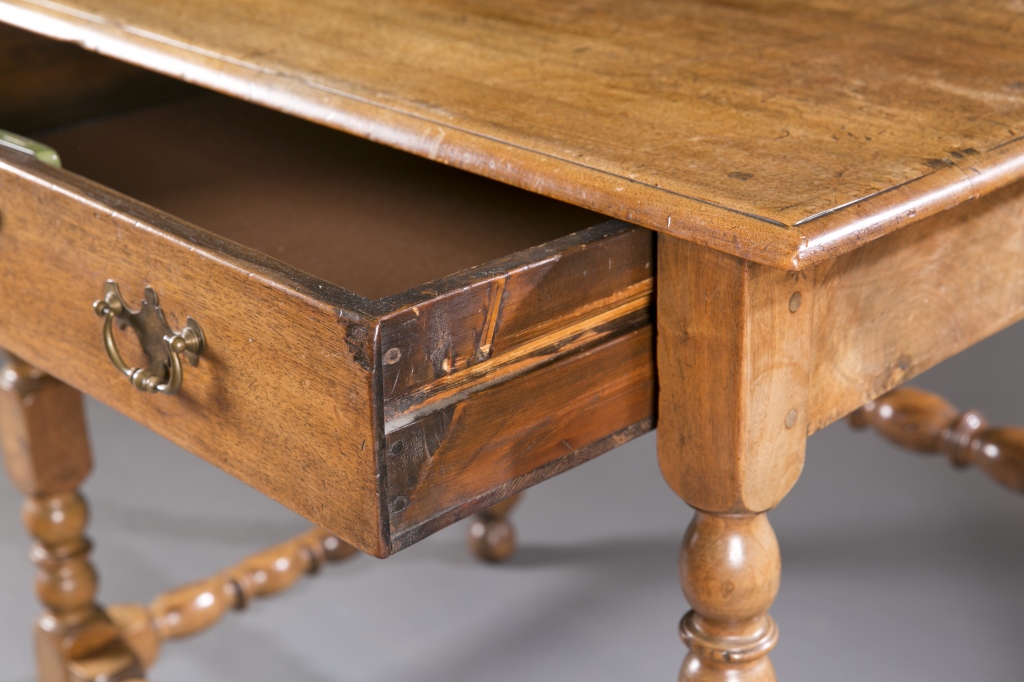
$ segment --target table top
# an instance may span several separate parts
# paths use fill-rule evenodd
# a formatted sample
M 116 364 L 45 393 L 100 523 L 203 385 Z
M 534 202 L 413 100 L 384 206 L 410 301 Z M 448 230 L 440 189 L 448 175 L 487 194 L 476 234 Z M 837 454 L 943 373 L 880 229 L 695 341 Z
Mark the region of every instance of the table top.
M 213 3 L 202 0 L 0 0 L 1 20 L 395 147 L 762 263 L 791 270 L 807 268 L 908 224 L 1024 177 L 1024 5 L 1005 1 L 819 0 L 810 2 L 614 0 L 487 2 L 483 0 L 377 0 L 371 4 L 347 0 L 241 0 Z

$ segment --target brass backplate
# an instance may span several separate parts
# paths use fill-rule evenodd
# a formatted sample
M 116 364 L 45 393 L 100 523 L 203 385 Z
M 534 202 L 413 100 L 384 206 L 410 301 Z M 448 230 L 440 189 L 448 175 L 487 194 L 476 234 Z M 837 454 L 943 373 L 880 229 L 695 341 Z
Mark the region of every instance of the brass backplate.
M 139 311 L 130 311 L 115 282 L 109 279 L 104 286 L 104 298 L 111 292 L 121 303 L 121 312 L 115 318 L 119 329 L 123 330 L 129 327 L 134 330 L 150 363 L 149 369 L 162 378 L 166 380 L 171 363 L 169 347 L 164 338 L 174 334 L 174 330 L 170 327 L 160 306 L 157 294 L 151 287 L 146 286 Z M 182 354 L 192 366 L 196 366 L 199 358 L 197 353 L 186 350 Z

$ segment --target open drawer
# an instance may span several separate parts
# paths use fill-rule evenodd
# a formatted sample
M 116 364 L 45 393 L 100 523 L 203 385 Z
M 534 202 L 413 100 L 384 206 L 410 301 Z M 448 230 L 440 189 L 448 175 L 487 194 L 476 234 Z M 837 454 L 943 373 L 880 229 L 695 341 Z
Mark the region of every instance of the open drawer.
M 372 555 L 387 556 L 427 534 L 652 428 L 654 404 L 652 305 L 654 240 L 650 232 L 219 95 L 169 88 L 171 99 L 100 116 L 96 109 L 31 136 L 58 149 L 65 168 L 49 167 L 27 154 L 0 147 L 0 346 L 153 429 Z M 179 392 L 167 396 L 139 391 L 108 359 L 93 301 L 103 297 L 105 281 L 114 279 L 129 308 L 138 309 L 146 286 L 155 291 L 170 328 L 180 331 L 191 317 L 200 325 L 206 341 L 196 366 L 185 363 Z M 114 328 L 113 339 L 130 367 L 152 365 L 134 331 Z M 109 102 L 119 102 L 117 82 L 138 90 L 138 75 L 92 55 L 70 56 L 122 74 L 104 83 Z M 17 120 L 33 121 L 28 100 Z

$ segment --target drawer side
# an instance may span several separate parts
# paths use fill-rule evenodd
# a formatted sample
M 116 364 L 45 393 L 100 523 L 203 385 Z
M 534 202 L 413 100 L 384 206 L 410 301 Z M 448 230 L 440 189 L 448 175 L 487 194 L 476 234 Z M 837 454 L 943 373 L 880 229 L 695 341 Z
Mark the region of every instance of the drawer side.
M 655 394 L 653 337 L 654 233 L 613 221 L 517 254 L 408 294 L 407 306 L 381 319 L 381 336 L 384 451 L 392 552 L 398 550 L 467 515 L 597 455 L 653 427 Z
M 483 268 L 457 275 L 404 295 L 401 309 L 382 319 L 381 333 L 384 416 L 389 424 L 404 423 L 441 401 L 471 390 L 481 381 L 500 372 L 520 370 L 597 343 L 632 326 L 649 323 L 653 288 L 655 233 L 616 221 L 610 221 L 488 264 Z
M 649 325 L 591 349 L 482 391 L 387 435 L 388 495 L 392 551 L 397 551 L 452 523 L 539 482 L 582 463 L 652 429 L 655 415 L 654 333 Z

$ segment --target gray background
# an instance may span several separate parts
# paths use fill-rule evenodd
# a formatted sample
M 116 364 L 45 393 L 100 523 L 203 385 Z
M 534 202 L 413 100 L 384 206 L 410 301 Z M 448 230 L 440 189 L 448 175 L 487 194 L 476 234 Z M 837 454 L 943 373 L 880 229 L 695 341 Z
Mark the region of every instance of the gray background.
M 464 550 L 465 523 L 460 523 L 383 562 L 362 556 L 302 583 L 289 594 L 256 604 L 194 640 L 169 644 L 150 677 L 161 682 L 226 681 L 390 682 L 566 680 L 573 681 L 674 680 L 684 652 L 674 629 L 686 607 L 676 580 L 676 551 L 691 514 L 662 481 L 656 464 L 654 435 L 650 434 L 531 490 L 516 516 L 522 548 L 512 563 L 497 567 L 480 565 Z M 839 423 L 810 438 L 805 473 L 796 488 L 771 517 L 782 547 L 784 567 L 781 591 L 773 610 L 783 634 L 773 658 L 781 682 L 879 679 L 904 681 L 1023 680 L 1019 648 L 1024 627 L 1024 499 L 994 485 L 977 472 L 952 470 L 943 459 L 910 455 Z M 91 500 L 103 601 L 146 600 L 162 589 L 205 576 L 253 551 L 306 529 L 306 522 L 206 464 L 91 401 L 87 410 L 98 466 L 84 490 Z M 996 424 L 1024 423 L 1022 397 L 1024 327 L 1017 326 L 947 362 L 914 383 L 943 393 L 961 407 L 980 407 Z M 32 678 L 29 630 L 36 612 L 25 536 L 19 522 L 20 498 L 5 479 L 0 485 L 0 682 L 26 682 Z

